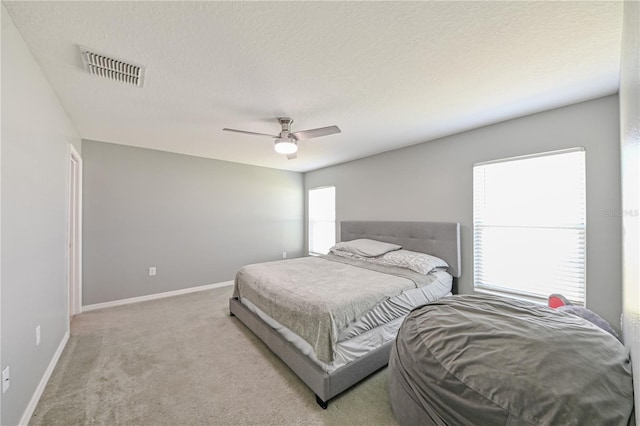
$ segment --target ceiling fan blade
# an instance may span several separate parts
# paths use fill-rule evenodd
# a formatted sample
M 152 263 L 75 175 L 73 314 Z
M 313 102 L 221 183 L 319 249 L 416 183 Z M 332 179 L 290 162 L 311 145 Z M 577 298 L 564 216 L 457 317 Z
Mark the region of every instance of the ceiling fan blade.
M 330 126 L 326 127 L 307 130 L 299 131 L 290 134 L 295 140 L 299 141 L 324 136 L 330 135 L 338 133 L 342 133 L 338 126 Z
M 297 153 L 287 154 L 287 159 L 292 160 L 292 159 L 296 159 L 297 157 Z
M 226 128 L 221 129 L 224 131 L 226 131 L 240 133 L 252 135 L 266 136 L 274 138 L 278 138 L 280 136 L 278 135 L 273 135 L 261 133 L 247 131 L 234 129 Z

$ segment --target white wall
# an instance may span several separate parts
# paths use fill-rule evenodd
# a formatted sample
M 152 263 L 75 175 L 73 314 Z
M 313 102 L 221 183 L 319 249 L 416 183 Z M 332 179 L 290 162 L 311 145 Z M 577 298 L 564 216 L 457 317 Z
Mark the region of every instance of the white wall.
M 636 424 L 640 426 L 640 276 L 639 272 L 640 244 L 639 207 L 640 191 L 640 2 L 626 1 L 624 5 L 623 38 L 622 50 L 620 98 L 621 130 L 622 199 L 623 269 L 623 334 L 625 345 L 630 349 L 634 375 L 636 415 Z
M 66 262 L 68 186 L 67 176 L 69 143 L 79 147 L 81 140 L 16 28 L 3 4 L 2 9 L 2 82 L 1 235 L 1 293 L 1 367 L 11 366 L 11 387 L 1 398 L 3 426 L 18 424 L 68 329 L 67 302 Z M 41 325 L 42 341 L 37 348 L 35 342 L 35 327 Z
M 336 198 L 337 220 L 404 220 L 461 222 L 462 231 L 462 276 L 459 281 L 460 293 L 473 292 L 472 273 L 472 168 L 474 163 L 503 158 L 580 146 L 586 147 L 587 199 L 587 306 L 601 315 L 619 329 L 621 306 L 621 218 L 615 214 L 620 208 L 619 120 L 617 95 L 599 99 L 520 118 L 359 160 L 307 173 L 305 179 L 305 189 L 328 185 L 336 185 Z

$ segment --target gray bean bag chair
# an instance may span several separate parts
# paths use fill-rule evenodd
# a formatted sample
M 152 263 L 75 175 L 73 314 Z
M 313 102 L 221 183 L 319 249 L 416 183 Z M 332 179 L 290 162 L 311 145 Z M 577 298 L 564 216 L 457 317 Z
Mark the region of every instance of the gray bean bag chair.
M 587 321 L 574 315 L 531 303 L 490 296 L 463 295 L 444 298 L 413 310 L 404 321 L 390 355 L 389 370 L 390 400 L 400 425 L 627 425 L 633 415 L 633 391 L 630 361 L 626 349 L 615 337 Z

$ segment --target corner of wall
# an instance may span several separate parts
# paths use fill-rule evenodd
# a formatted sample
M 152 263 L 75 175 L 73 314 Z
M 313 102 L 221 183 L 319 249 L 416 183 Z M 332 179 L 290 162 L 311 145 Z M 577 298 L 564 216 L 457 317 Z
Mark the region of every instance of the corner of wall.
M 623 338 L 625 345 L 629 350 L 633 366 L 636 414 L 636 424 L 640 426 L 640 275 L 638 265 L 640 254 L 639 198 L 640 190 L 640 24 L 640 3 L 635 1 L 624 1 L 620 89 L 620 100 L 622 203 L 623 289 L 623 313 L 622 318 Z

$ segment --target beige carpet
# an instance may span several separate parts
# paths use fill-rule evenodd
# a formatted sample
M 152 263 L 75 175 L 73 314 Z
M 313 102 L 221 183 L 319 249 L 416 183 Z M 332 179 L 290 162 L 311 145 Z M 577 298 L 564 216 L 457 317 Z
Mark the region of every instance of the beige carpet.
M 71 337 L 32 417 L 30 425 L 205 425 L 396 425 L 387 393 L 387 369 L 382 370 L 331 401 L 327 410 L 323 410 L 316 404 L 314 394 L 279 359 L 236 319 L 228 316 L 228 300 L 233 288 L 225 288 L 84 313 L 74 318 L 71 329 Z

